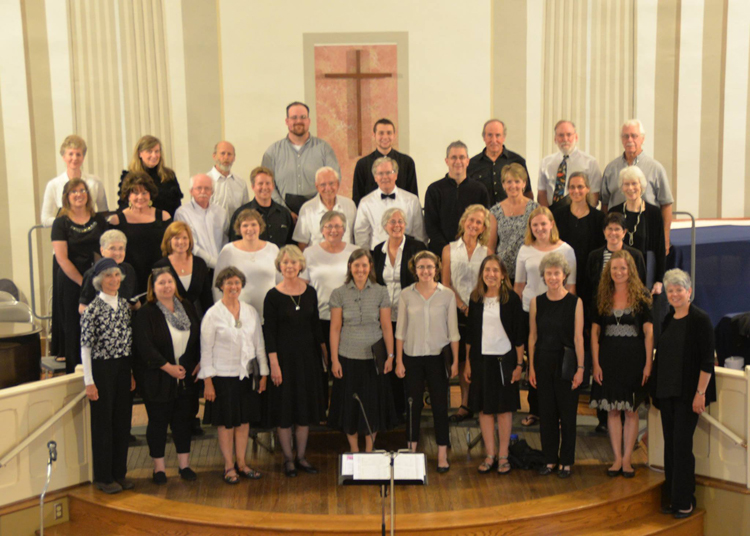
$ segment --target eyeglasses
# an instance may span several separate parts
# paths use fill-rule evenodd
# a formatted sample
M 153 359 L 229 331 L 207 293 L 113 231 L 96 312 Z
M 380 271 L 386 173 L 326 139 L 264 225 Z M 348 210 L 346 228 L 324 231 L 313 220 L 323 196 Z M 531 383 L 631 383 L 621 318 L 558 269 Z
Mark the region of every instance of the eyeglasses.
M 309 117 L 308 115 L 303 115 L 299 116 L 293 115 L 295 116 L 288 116 L 288 119 L 295 121 L 299 120 L 304 121 L 310 118 Z
M 329 231 L 339 231 L 345 228 L 343 227 L 345 226 L 338 224 L 327 224 L 325 225 L 324 225 L 323 229 Z
M 437 268 L 433 265 L 418 265 L 420 266 L 416 266 L 416 270 L 419 271 L 433 271 Z
M 386 223 L 389 225 L 394 226 L 405 226 L 405 221 L 403 220 L 390 220 Z
M 395 174 L 396 172 L 391 170 L 391 171 L 376 172 L 374 175 L 377 177 L 386 177 Z
M 87 194 L 87 190 L 84 188 L 80 188 L 78 189 L 72 190 L 68 193 L 71 194 Z

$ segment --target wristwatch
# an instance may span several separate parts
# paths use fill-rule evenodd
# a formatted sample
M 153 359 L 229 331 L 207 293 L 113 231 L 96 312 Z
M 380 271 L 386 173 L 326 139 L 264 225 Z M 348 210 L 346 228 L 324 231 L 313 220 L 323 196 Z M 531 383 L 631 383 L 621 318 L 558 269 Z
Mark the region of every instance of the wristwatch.
M 697 394 L 698 394 L 702 396 L 705 396 L 705 391 L 702 392 L 698 389 L 696 390 Z

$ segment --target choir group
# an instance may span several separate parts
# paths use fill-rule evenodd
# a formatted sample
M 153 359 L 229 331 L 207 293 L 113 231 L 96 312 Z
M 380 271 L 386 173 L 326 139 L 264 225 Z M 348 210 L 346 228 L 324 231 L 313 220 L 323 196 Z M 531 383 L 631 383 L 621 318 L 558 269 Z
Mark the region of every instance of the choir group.
M 486 148 L 471 159 L 463 141 L 451 142 L 446 151 L 447 174 L 426 189 L 424 211 L 419 201 L 414 160 L 394 149 L 395 125 L 388 119 L 379 120 L 372 129 L 376 150 L 358 161 L 353 178 L 353 200 L 339 194 L 340 172 L 334 151 L 325 141 L 310 134 L 309 108 L 298 101 L 287 106 L 288 136 L 270 146 L 249 179 L 255 197 L 250 201 L 245 181 L 232 173 L 235 148 L 225 140 L 215 146 L 211 171 L 191 178 L 190 200 L 186 202 L 157 137 L 141 137 L 121 178 L 117 211 L 111 214 L 100 179 L 81 171 L 88 147 L 80 136 L 67 136 L 60 150 L 67 171 L 47 184 L 41 221 L 52 228 L 54 275 L 52 352 L 66 362 L 68 373 L 82 362 L 87 395 L 91 402 L 95 486 L 109 494 L 134 487 L 126 477 L 133 391 L 137 388 L 148 413 L 147 439 L 156 483 L 166 483 L 165 446 L 170 427 L 183 480 L 197 479 L 189 463 L 191 434 L 202 432 L 197 417 L 201 385 L 205 402 L 203 422 L 217 427 L 226 483 L 262 477 L 245 462 L 249 427 L 275 428 L 282 448 L 285 475 L 319 472 L 305 457 L 310 426 L 323 423 L 346 434 L 350 451 L 372 450 L 378 433 L 404 424 L 409 448 L 417 450 L 426 386 L 434 419 L 438 474 L 449 472 L 449 424 L 478 416 L 486 453 L 478 472 L 507 475 L 513 413 L 520 409 L 519 383 L 526 372 L 530 411 L 522 425 L 539 423 L 544 461 L 538 474 L 569 478 L 574 463 L 579 387 L 592 381 L 591 406 L 600 410 L 600 430 L 608 430 L 614 454 L 609 476 L 634 477 L 632 455 L 638 431 L 638 408 L 652 400 L 661 410 L 664 430 L 666 478 L 664 512 L 687 517 L 694 507 L 692 436 L 698 416 L 713 399 L 713 330 L 706 314 L 690 303 L 691 281 L 681 270 L 665 271 L 672 200 L 663 167 L 642 152 L 644 131 L 637 119 L 620 127 L 624 151 L 601 172 L 595 159 L 579 150 L 574 123 L 562 120 L 554 127 L 558 152 L 541 161 L 538 202 L 533 200 L 525 160 L 505 147 L 506 126 L 499 120 L 488 120 L 481 132 Z M 449 381 L 457 376 L 461 386 L 461 409 L 449 416 Z

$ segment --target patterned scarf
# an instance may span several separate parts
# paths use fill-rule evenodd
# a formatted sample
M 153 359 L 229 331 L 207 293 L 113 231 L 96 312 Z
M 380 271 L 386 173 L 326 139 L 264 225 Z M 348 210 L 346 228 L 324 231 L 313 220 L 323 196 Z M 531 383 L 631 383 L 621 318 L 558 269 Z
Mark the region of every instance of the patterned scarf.
M 158 307 L 164 315 L 168 323 L 177 330 L 184 331 L 189 330 L 191 325 L 189 317 L 188 317 L 182 304 L 176 297 L 173 297 L 174 313 L 170 311 L 159 301 L 156 302 Z

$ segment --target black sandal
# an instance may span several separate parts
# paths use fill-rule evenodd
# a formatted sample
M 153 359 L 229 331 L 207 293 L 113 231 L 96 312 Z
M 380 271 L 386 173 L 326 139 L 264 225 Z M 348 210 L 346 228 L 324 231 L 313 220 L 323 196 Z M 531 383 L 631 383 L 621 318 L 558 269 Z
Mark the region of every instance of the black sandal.
M 482 464 L 477 469 L 480 474 L 487 474 L 494 470 L 497 466 L 498 462 L 496 456 L 486 456 Z M 492 463 L 487 463 L 489 459 Z
M 503 476 L 507 475 L 511 472 L 512 468 L 511 464 L 508 461 L 508 456 L 501 456 L 498 458 L 497 473 L 498 475 Z M 500 464 L 499 460 L 506 460 Z M 499 469 L 507 469 L 503 471 Z
M 244 469 L 246 470 L 240 470 L 237 463 L 235 465 L 235 469 L 236 473 L 240 476 L 248 479 L 255 480 L 260 479 L 263 475 L 258 471 L 256 471 L 249 467 L 249 466 Z
M 225 469 L 223 478 L 224 482 L 231 485 L 235 485 L 239 483 L 239 476 L 234 467 L 228 468 L 230 469 Z M 235 471 L 234 475 L 227 474 L 231 471 Z
M 459 408 L 458 412 L 452 415 L 448 418 L 449 422 L 455 423 L 459 423 L 464 421 L 473 417 L 473 411 L 469 408 L 463 405 L 462 404 Z M 466 411 L 464 414 L 460 413 L 462 409 Z

